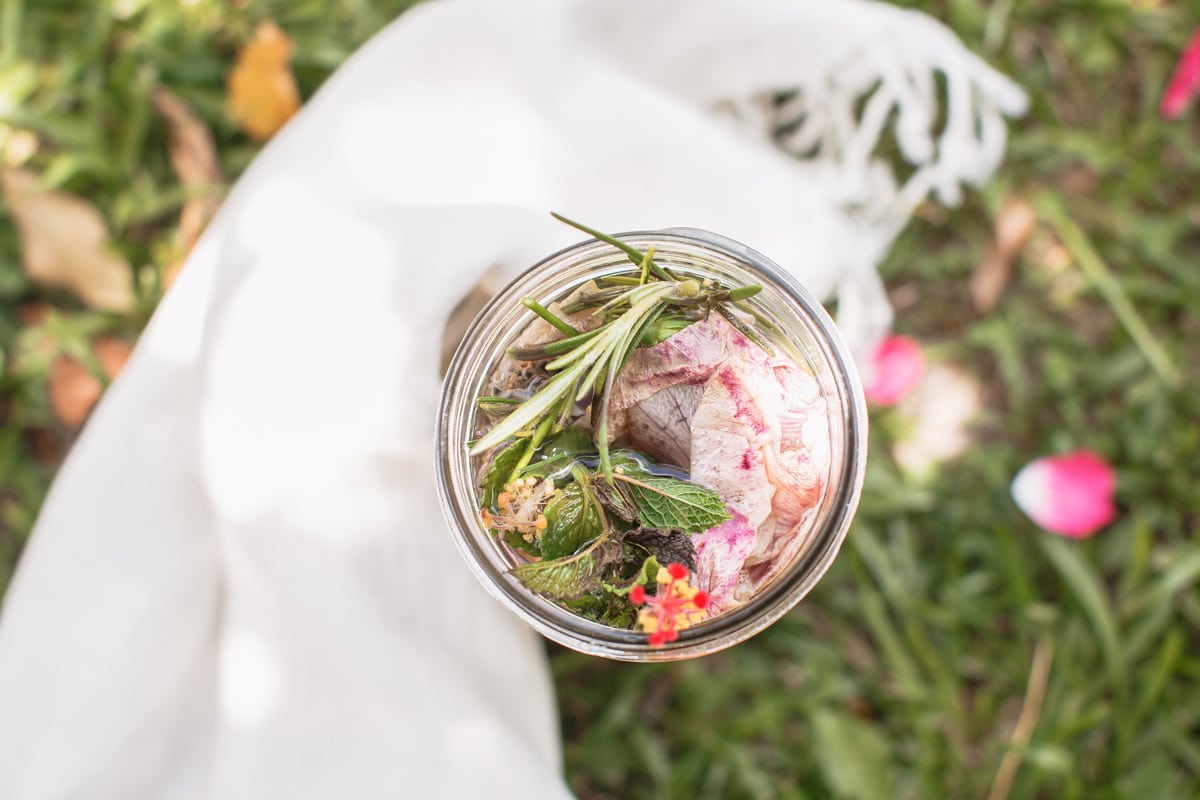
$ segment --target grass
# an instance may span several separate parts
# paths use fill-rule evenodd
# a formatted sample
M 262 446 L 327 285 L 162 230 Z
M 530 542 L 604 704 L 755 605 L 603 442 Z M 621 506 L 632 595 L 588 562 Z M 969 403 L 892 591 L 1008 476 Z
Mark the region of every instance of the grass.
M 1200 333 L 1200 111 L 1168 124 L 1156 114 L 1162 86 L 1194 24 L 1180 4 L 1107 0 L 946 0 L 913 4 L 944 18 L 969 45 L 1030 89 L 1033 109 L 1014 129 L 1004 173 L 956 210 L 923 209 L 892 251 L 882 271 L 896 298 L 907 304 L 898 325 L 983 382 L 987 407 L 974 426 L 975 445 L 949 467 L 920 480 L 896 466 L 889 443 L 905 426 L 895 411 L 877 412 L 864 505 L 842 557 L 807 602 L 753 642 L 704 660 L 672 665 L 622 666 L 556 650 L 552 655 L 564 724 L 569 781 L 584 798 L 958 798 L 1185 798 L 1200 795 L 1200 491 L 1200 399 L 1195 391 Z M 328 0 L 244 3 L 131 0 L 102 3 L 0 0 L 0 122 L 37 132 L 44 143 L 32 165 L 101 207 L 143 281 L 140 311 L 120 318 L 84 312 L 67 297 L 34 288 L 22 277 L 14 229 L 0 217 L 0 587 L 18 552 L 70 433 L 56 422 L 44 398 L 48 360 L 96 330 L 135 334 L 157 299 L 154 277 L 172 260 L 171 238 L 182 197 L 166 157 L 166 132 L 147 107 L 146 87 L 159 80 L 190 101 L 214 130 L 225 174 L 235 177 L 256 149 L 221 118 L 223 75 L 257 19 L 271 16 L 297 40 L 296 68 L 305 97 L 362 41 L 407 3 Z M 1118 466 L 1121 518 L 1090 541 L 1066 541 L 1037 530 L 1012 506 L 1007 488 L 1013 474 L 1035 455 L 1083 446 L 1102 452 Z M 1026 199 L 1040 219 L 1006 292 L 989 314 L 972 310 L 967 280 L 990 242 L 993 216 L 1008 195 Z M 32 328 L 21 323 L 20 307 L 36 300 L 56 309 L 48 322 Z

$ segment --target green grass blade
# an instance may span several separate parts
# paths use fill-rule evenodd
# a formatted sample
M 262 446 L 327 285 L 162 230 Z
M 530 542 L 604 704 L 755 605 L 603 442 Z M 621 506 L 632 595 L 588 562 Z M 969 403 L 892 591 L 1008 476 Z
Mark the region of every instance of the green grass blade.
M 1123 696 L 1127 689 L 1124 677 L 1125 669 L 1115 616 L 1102 588 L 1102 583 L 1094 568 L 1081 556 L 1078 547 L 1060 539 L 1045 535 L 1037 537 L 1038 545 L 1057 571 L 1078 603 L 1093 632 L 1104 658 L 1111 687 L 1119 696 Z
M 1059 203 L 1046 195 L 1038 199 L 1038 212 L 1051 225 L 1088 279 L 1103 298 L 1146 360 L 1168 387 L 1179 388 L 1180 376 L 1170 357 L 1158 341 L 1130 299 L 1122 283 L 1106 265 L 1083 230 L 1068 216 Z

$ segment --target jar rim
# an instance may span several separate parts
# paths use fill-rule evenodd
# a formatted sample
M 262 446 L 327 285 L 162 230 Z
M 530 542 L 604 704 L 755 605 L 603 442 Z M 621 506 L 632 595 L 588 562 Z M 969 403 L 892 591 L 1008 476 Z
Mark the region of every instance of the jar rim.
M 616 660 L 637 661 L 677 660 L 716 652 L 755 636 L 800 602 L 825 574 L 841 547 L 858 504 L 865 474 L 867 418 L 864 394 L 850 351 L 825 309 L 794 276 L 756 250 L 722 235 L 693 227 L 621 233 L 615 237 L 640 249 L 653 245 L 658 258 L 684 255 L 714 260 L 710 268 L 748 272 L 792 305 L 828 371 L 837 399 L 829 408 L 840 415 L 841 439 L 830 446 L 843 454 L 837 474 L 831 469 L 827 479 L 832 490 L 819 504 L 827 510 L 817 522 L 812 543 L 781 574 L 744 604 L 680 632 L 678 640 L 662 646 L 650 646 L 644 633 L 619 629 L 583 618 L 530 591 L 512 574 L 498 567 L 497 547 L 478 518 L 472 469 L 465 448 L 476 395 L 469 384 L 479 382 L 478 368 L 490 368 L 495 361 L 483 352 L 512 330 L 513 320 L 530 316 L 519 300 L 549 281 L 553 292 L 582 282 L 563 275 L 591 258 L 618 252 L 610 245 L 592 238 L 563 248 L 532 265 L 487 302 L 468 328 L 451 361 L 443 385 L 435 438 L 439 500 L 459 551 L 478 580 L 498 600 L 544 636 L 571 649 Z

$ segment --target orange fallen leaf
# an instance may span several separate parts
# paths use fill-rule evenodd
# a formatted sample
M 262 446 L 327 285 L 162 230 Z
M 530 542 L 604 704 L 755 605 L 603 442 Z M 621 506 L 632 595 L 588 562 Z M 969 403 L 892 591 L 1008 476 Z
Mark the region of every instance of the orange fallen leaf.
M 6 205 L 19 233 L 23 267 L 30 279 L 42 286 L 64 288 L 73 292 L 87 305 L 102 310 L 124 312 L 133 308 L 135 300 L 130 266 L 122 257 L 111 249 L 107 226 L 100 212 L 84 198 L 63 192 L 41 188 L 37 175 L 24 169 L 4 168 L 0 173 L 0 186 L 3 190 Z
M 47 387 L 51 408 L 60 421 L 70 427 L 80 427 L 104 391 L 99 380 L 79 360 L 67 355 L 60 355 L 51 365 Z M 97 339 L 91 346 L 105 376 L 111 381 L 117 376 L 128 360 L 132 347 L 127 341 L 106 335 Z
M 1005 201 L 994 223 L 992 243 L 971 276 L 970 291 L 975 309 L 982 313 L 990 311 L 995 305 L 1011 279 L 1013 261 L 1025 246 L 1033 232 L 1037 222 L 1036 214 L 1030 205 L 1021 200 L 1011 198 Z
M 168 267 L 164 275 L 164 283 L 168 286 L 173 282 L 184 259 L 220 206 L 220 192 L 224 184 L 224 177 L 220 167 L 212 134 L 204 123 L 197 119 L 189 106 L 181 99 L 161 85 L 153 90 L 151 100 L 156 110 L 166 122 L 170 131 L 169 153 L 172 165 L 183 186 L 191 192 L 181 209 L 177 240 L 179 258 Z
M 251 137 L 261 142 L 271 137 L 300 107 L 300 98 L 295 79 L 289 64 L 293 48 L 291 39 L 274 22 L 264 21 L 256 27 L 254 38 L 239 51 L 237 63 L 227 79 L 227 115 Z

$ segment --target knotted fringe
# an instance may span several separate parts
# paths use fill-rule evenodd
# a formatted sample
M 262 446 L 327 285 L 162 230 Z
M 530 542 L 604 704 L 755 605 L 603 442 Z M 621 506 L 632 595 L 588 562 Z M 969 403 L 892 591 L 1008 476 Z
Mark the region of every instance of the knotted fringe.
M 919 14 L 896 12 L 895 23 L 862 41 L 823 71 L 794 86 L 776 87 L 727 104 L 740 124 L 807 164 L 826 185 L 833 187 L 839 204 L 869 243 L 848 279 L 839 286 L 839 323 L 855 341 L 876 341 L 891 324 L 891 310 L 875 268 L 919 204 L 930 197 L 950 207 L 962 202 L 962 185 L 980 186 L 1000 165 L 1006 144 L 1005 117 L 1020 116 L 1028 106 L 1024 90 L 965 49 L 961 42 L 939 22 Z

